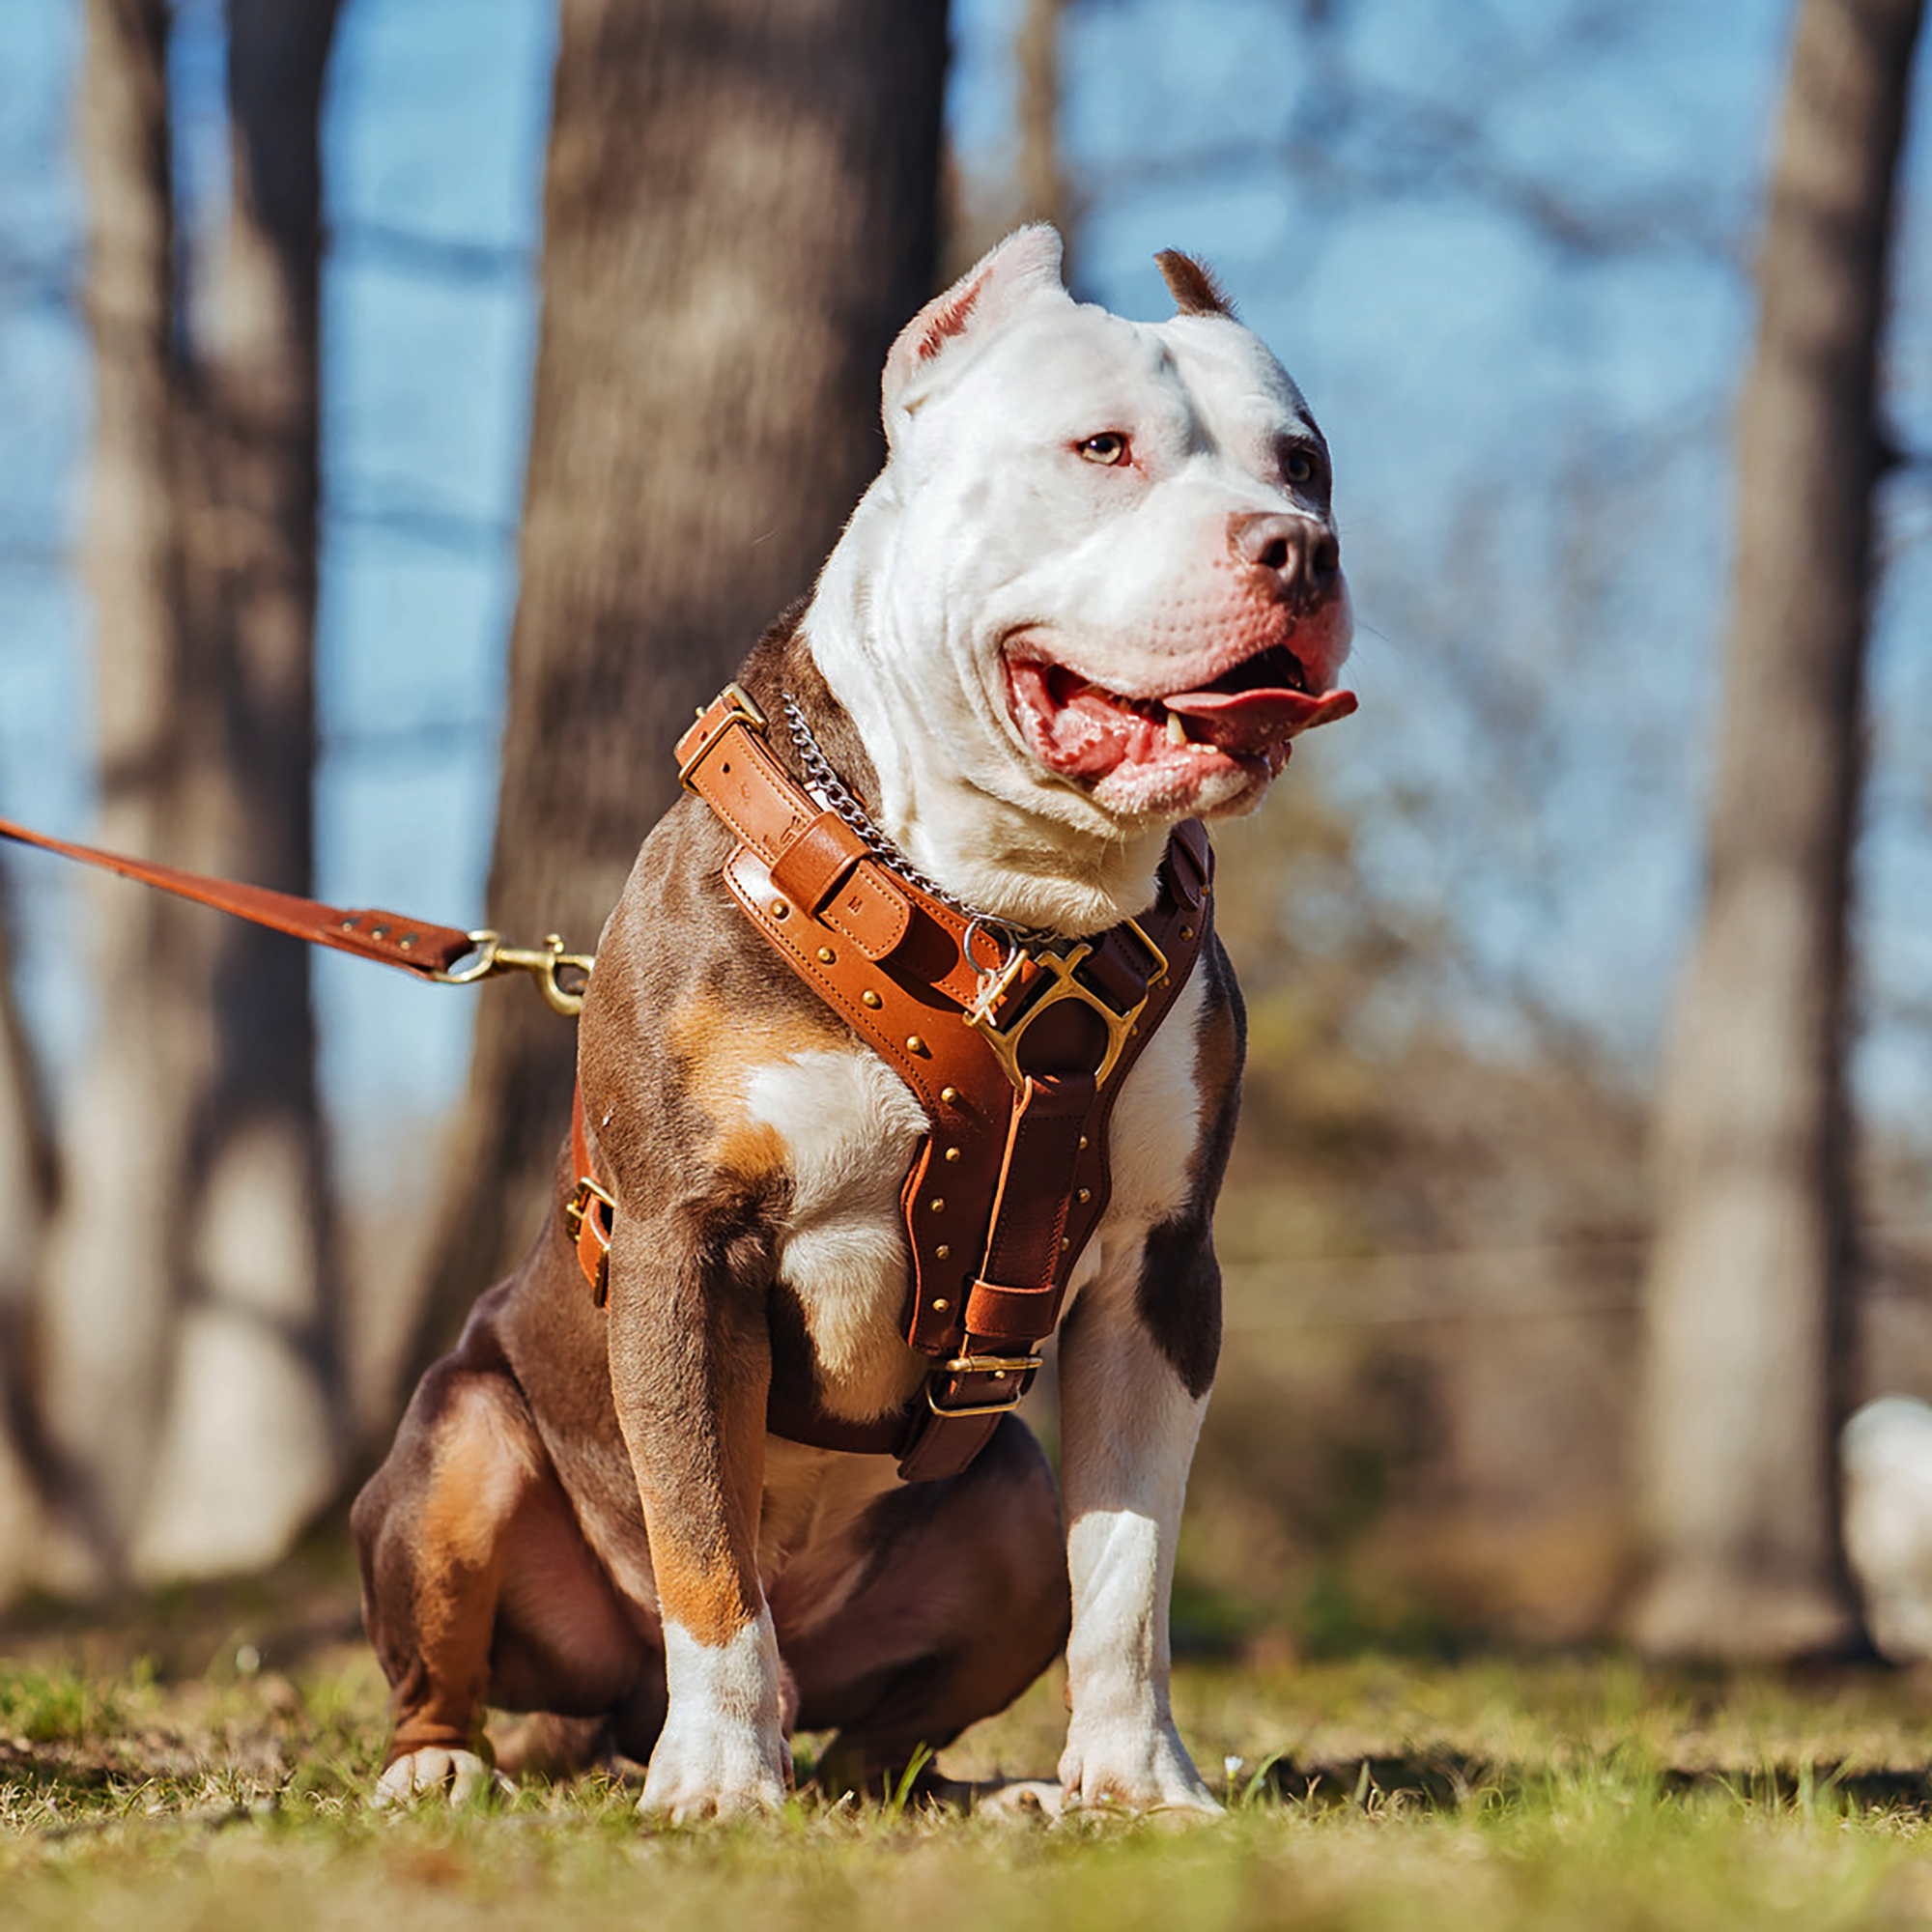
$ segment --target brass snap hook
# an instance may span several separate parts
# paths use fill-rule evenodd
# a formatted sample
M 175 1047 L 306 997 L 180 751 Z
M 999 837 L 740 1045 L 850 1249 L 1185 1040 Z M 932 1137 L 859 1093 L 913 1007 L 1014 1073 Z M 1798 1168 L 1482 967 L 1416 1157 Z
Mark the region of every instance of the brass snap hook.
M 506 946 L 496 931 L 486 929 L 469 933 L 475 954 L 433 976 L 440 983 L 469 984 L 510 972 L 523 971 L 532 975 L 545 1001 L 560 1015 L 574 1018 L 581 1012 L 595 955 L 565 952 L 560 935 L 549 934 L 540 950 Z

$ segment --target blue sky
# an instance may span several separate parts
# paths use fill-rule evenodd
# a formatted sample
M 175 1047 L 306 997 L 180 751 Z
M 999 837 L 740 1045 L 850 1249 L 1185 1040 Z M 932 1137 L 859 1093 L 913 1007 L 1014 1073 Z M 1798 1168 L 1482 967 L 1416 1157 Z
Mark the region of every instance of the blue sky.
M 1519 1038 L 1512 989 L 1525 985 L 1637 1065 L 1653 1040 L 1695 886 L 1695 821 L 1728 557 L 1727 422 L 1749 342 L 1748 251 L 1791 13 L 1786 0 L 1692 7 L 1631 0 L 1582 55 L 1559 32 L 1576 9 L 1530 0 L 1360 0 L 1332 48 L 1314 56 L 1280 0 L 1086 0 L 1066 45 L 1067 151 L 1088 203 L 1075 255 L 1081 290 L 1131 314 L 1163 311 L 1152 250 L 1181 244 L 1208 256 L 1310 394 L 1333 443 L 1358 611 L 1360 719 L 1309 742 L 1294 771 L 1364 809 L 1363 886 L 1406 918 L 1454 920 L 1466 940 L 1462 1009 L 1500 1047 Z M 481 921 L 531 365 L 544 128 L 554 26 L 551 0 L 346 0 L 327 115 L 328 199 L 321 892 L 462 924 Z M 79 10 L 71 0 L 9 0 L 0 13 L 0 414 L 13 461 L 0 468 L 0 811 L 68 831 L 86 828 L 86 616 L 65 559 L 81 519 L 89 393 L 73 289 L 80 231 L 69 123 Z M 1888 493 L 1889 578 L 1876 642 L 1874 786 L 1861 912 L 1873 983 L 1889 998 L 1932 987 L 1932 802 L 1918 749 L 1932 724 L 1932 493 L 1921 478 Z M 435 1116 L 460 1081 L 473 999 L 328 957 L 319 966 L 329 1097 L 343 1121 Z M 45 864 L 7 862 L 33 1022 L 58 1061 L 88 1023 L 71 883 Z M 1890 404 L 1912 441 L 1932 449 L 1932 145 L 1920 111 L 1904 228 Z M 978 176 L 999 171 L 1010 132 L 1006 47 L 1016 0 L 954 0 L 953 138 Z M 179 87 L 183 178 L 203 189 L 219 178 L 217 8 L 185 0 Z M 1640 243 L 1599 254 L 1561 247 L 1507 204 L 1520 184 L 1543 184 L 1600 220 L 1639 216 Z M 1863 1090 L 1889 1111 L 1932 1095 L 1925 1032 L 1886 1025 L 1861 1049 Z M 1435 117 L 1469 120 L 1503 201 L 1440 169 L 1386 176 L 1412 130 Z M 1392 109 L 1367 126 L 1334 124 L 1335 65 Z

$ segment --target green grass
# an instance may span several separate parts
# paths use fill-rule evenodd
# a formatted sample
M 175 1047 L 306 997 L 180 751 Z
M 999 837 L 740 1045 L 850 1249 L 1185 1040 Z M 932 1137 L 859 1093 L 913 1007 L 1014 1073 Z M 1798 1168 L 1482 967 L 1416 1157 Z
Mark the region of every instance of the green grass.
M 738 1928 L 897 1932 L 985 1926 L 1022 1932 L 1169 1932 L 1169 1928 L 1461 1928 L 1894 1927 L 1932 1922 L 1932 1690 L 1920 1680 L 1853 1672 L 1792 1686 L 1765 1676 L 1661 1674 L 1617 1658 L 1428 1664 L 1377 1656 L 1259 1670 L 1190 1664 L 1176 1683 L 1180 1725 L 1232 1811 L 1207 1826 L 1096 1817 L 1056 1825 L 935 1813 L 918 1801 L 859 1808 L 805 1794 L 774 1820 L 718 1828 L 650 1828 L 634 1817 L 636 1788 L 602 1775 L 453 1811 L 433 1803 L 395 1816 L 363 1805 L 383 1744 L 383 1687 L 366 1651 L 332 1640 L 277 1669 L 227 1636 L 200 1672 L 107 1663 L 84 1645 L 42 1637 L 0 1663 L 0 1924 L 9 1932 L 403 1927 Z M 1045 1773 L 1057 1749 L 1059 1685 L 1051 1681 L 944 1756 L 954 1774 Z

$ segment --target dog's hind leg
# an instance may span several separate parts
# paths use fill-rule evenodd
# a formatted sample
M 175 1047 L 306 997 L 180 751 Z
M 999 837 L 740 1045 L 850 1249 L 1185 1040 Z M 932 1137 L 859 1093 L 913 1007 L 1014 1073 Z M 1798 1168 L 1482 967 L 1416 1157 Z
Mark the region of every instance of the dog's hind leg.
M 1005 1708 L 1041 1674 L 1065 1640 L 1069 1611 L 1061 1516 L 1052 1475 L 1037 1440 L 1017 1418 L 1009 1416 L 966 1472 L 946 1482 L 906 1486 L 873 1505 L 867 1535 L 877 1544 L 868 1578 L 833 1617 L 793 1637 L 786 1632 L 783 1583 L 774 1593 L 782 1653 L 798 1684 L 800 1727 L 839 1731 L 819 1759 L 818 1781 L 835 1796 L 842 1789 L 890 1790 L 922 1745 L 937 1751 L 973 1723 Z
M 445 1360 L 425 1376 L 387 1460 L 358 1496 L 351 1518 L 362 1566 L 364 1623 L 391 1687 L 394 1728 L 376 1802 L 392 1803 L 418 1790 L 447 1784 L 459 1799 L 486 1777 L 482 1720 L 507 1524 L 533 1471 L 517 1439 L 529 1424 L 515 1414 L 515 1394 L 498 1377 L 461 1370 Z
M 417 1393 L 389 1458 L 358 1497 L 352 1518 L 362 1564 L 365 1623 L 392 1690 L 395 1726 L 376 1801 L 391 1803 L 420 1790 L 444 1787 L 458 1801 L 491 1776 L 481 1723 L 486 1698 L 511 1708 L 606 1713 L 635 1685 L 649 1658 L 583 1545 L 516 1385 L 505 1373 L 450 1359 L 431 1370 Z M 542 1604 L 531 1602 L 530 1577 L 543 1579 Z

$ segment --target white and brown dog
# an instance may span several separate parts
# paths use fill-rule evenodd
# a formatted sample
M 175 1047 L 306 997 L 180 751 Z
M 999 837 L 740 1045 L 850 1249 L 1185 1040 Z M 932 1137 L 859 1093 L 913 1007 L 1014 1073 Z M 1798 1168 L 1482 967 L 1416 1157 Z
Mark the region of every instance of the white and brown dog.
M 613 1748 L 649 1763 L 641 1809 L 685 1818 L 775 1804 L 789 1785 L 791 1727 L 838 1730 L 836 1762 L 872 1782 L 1012 1700 L 1066 1643 L 1070 1725 L 1058 1777 L 1067 1803 L 1213 1808 L 1168 1710 L 1168 1597 L 1185 1480 L 1218 1354 L 1219 1287 L 1209 1224 L 1236 1110 L 1242 1018 L 1232 972 L 1211 934 L 1122 1079 L 1104 1128 L 1112 1191 L 1069 1254 L 1060 1371 L 1065 1519 L 1042 1452 L 1013 1414 L 998 1415 L 971 1464 L 937 1481 L 902 1482 L 891 1458 L 796 1440 L 771 1428 L 783 1396 L 856 1431 L 918 1407 L 934 1364 L 907 1343 L 909 1176 L 935 1133 L 933 1108 L 754 928 L 724 881 L 734 828 L 689 797 L 651 833 L 600 946 L 581 1026 L 581 1098 L 611 1215 L 605 1302 L 588 1290 L 561 1211 L 513 1276 L 481 1298 L 457 1350 L 429 1372 L 355 1513 L 369 1631 L 394 1690 L 396 1727 L 383 1795 L 484 1778 L 483 1706 L 538 1713 L 501 1761 L 526 1764 Z M 913 321 L 891 352 L 882 388 L 890 453 L 802 611 L 764 639 L 740 677 L 792 780 L 867 828 L 877 862 L 968 910 L 967 966 L 1122 926 L 1152 904 L 1176 826 L 1254 807 L 1299 731 L 1353 709 L 1333 682 L 1350 639 L 1323 440 L 1291 379 L 1186 257 L 1161 258 L 1180 312 L 1148 327 L 1069 298 L 1050 228 L 1014 235 Z

